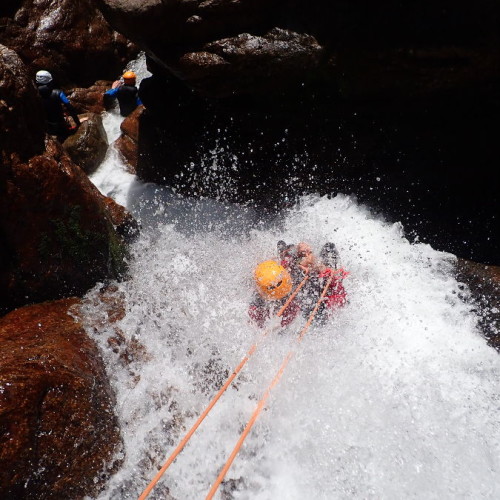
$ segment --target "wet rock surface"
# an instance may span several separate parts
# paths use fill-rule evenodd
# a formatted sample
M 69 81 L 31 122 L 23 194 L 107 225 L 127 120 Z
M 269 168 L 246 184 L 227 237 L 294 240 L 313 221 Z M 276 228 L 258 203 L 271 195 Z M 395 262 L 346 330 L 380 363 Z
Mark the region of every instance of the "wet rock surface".
M 43 151 L 44 147 L 45 127 L 43 110 L 41 101 L 24 65 L 16 53 L 7 47 L 0 45 L 0 125 L 2 132 L 0 136 L 0 148 L 3 164 L 9 162 L 14 156 L 22 160 Z
M 88 113 L 80 117 L 82 123 L 75 133 L 66 139 L 63 144 L 63 148 L 70 157 L 74 163 L 81 167 L 88 176 L 96 170 L 103 160 L 106 154 L 108 144 L 106 132 L 103 126 L 101 115 L 94 113 Z
M 1 186 L 4 195 L 0 200 L 0 229 L 3 235 L 2 246 L 3 257 L 0 272 L 0 306 L 5 311 L 24 304 L 84 293 L 98 281 L 118 277 L 124 270 L 125 244 L 114 228 L 112 214 L 108 207 L 109 202 L 90 181 L 82 169 L 72 162 L 56 141 L 48 140 L 46 154 L 33 157 L 26 163 L 13 165 Z
M 28 303 L 64 296 L 64 294 L 79 293 L 90 287 L 99 275 L 106 276 L 108 252 L 105 248 L 111 229 L 111 223 L 102 218 L 103 209 L 94 202 L 100 196 L 80 168 L 72 163 L 55 142 L 48 142 L 48 151 L 52 154 L 33 157 L 28 163 L 15 165 L 10 171 L 2 186 L 4 195 L 0 204 L 0 223 L 4 238 L 2 245 L 5 258 L 2 262 L 1 277 L 1 306 L 7 309 Z
M 316 70 L 320 65 L 324 49 L 313 36 L 297 33 L 279 28 L 274 28 L 262 36 L 255 36 L 248 33 L 243 33 L 233 37 L 214 41 L 205 45 L 197 52 L 189 52 L 181 56 L 175 70 L 181 73 L 191 86 L 202 94 L 206 93 L 216 97 L 234 94 L 279 93 L 281 89 L 301 85 L 306 73 Z
M 113 409 L 114 397 L 105 373 L 104 367 L 95 345 L 86 335 L 81 322 L 73 316 L 79 300 L 73 298 L 21 308 L 0 319 L 0 425 L 2 429 L 0 436 L 0 496 L 7 499 L 80 498 L 97 494 L 113 467 L 118 465 L 118 461 L 113 462 L 114 453 L 120 449 L 119 431 Z
M 105 109 L 103 101 L 103 94 L 112 87 L 112 81 L 102 80 L 98 80 L 94 84 L 87 88 L 82 88 L 80 87 L 72 89 L 68 94 L 68 98 L 72 104 L 79 113 L 102 113 Z
M 266 85 L 269 93 L 276 87 L 272 76 L 280 72 L 301 72 L 303 80 L 318 79 L 328 81 L 345 94 L 368 97 L 377 94 L 393 99 L 420 93 L 433 94 L 436 90 L 481 83 L 491 85 L 499 76 L 497 45 L 500 8 L 493 1 L 483 0 L 478 3 L 442 1 L 437 4 L 428 0 L 410 8 L 389 0 L 376 5 L 364 0 L 352 2 L 319 0 L 313 4 L 304 0 L 273 1 L 225 0 L 195 2 L 188 0 L 173 2 L 130 0 L 99 0 L 98 5 L 110 23 L 131 40 L 137 41 L 155 61 L 191 86 L 217 67 L 226 66 L 223 75 L 241 84 L 226 87 L 229 93 L 257 93 Z M 220 96 L 224 78 L 208 78 L 200 88 L 207 95 Z M 258 84 L 251 88 L 241 73 L 242 68 Z M 256 61 L 251 70 L 245 66 Z M 288 87 L 297 83 L 293 78 Z
M 123 120 L 120 127 L 121 133 L 120 137 L 115 141 L 114 146 L 117 150 L 128 167 L 128 171 L 133 174 L 137 173 L 139 141 L 140 125 L 140 118 L 144 110 L 144 106 L 139 106 L 127 117 Z
M 137 238 L 140 232 L 140 225 L 130 212 L 124 207 L 115 202 L 111 197 L 104 197 L 103 202 L 106 208 L 108 214 L 116 232 L 125 243 L 131 243 Z
M 71 160 L 58 142 L 45 135 L 45 124 L 37 91 L 29 78 L 27 69 L 13 51 L 0 46 L 0 80 L 6 84 L 2 87 L 2 102 L 6 104 L 0 107 L 0 122 L 5 127 L 0 140 L 2 164 L 0 171 L 0 314 L 25 304 L 83 294 L 97 282 L 121 276 L 124 271 L 126 250 L 125 233 L 137 230 L 137 223 L 123 213 L 124 209 L 113 208 L 114 202 L 105 198 L 92 183 L 82 169 Z
M 121 35 L 111 29 L 91 0 L 81 0 L 77 2 L 70 0 L 16 0 L 2 3 L 0 7 L 0 42 L 15 51 L 28 66 L 32 77 L 39 68 L 49 70 L 60 85 L 67 86 L 77 84 L 87 87 L 99 79 L 107 78 L 111 80 L 120 74 L 125 64 L 137 54 L 137 48 Z

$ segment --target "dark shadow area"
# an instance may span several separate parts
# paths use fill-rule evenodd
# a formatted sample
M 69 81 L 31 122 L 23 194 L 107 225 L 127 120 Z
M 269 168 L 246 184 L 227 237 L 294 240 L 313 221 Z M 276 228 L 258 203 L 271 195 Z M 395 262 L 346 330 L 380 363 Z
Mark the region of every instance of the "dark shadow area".
M 391 100 L 350 101 L 311 81 L 276 98 L 243 96 L 218 101 L 199 97 L 176 80 L 153 76 L 142 83 L 141 97 L 147 109 L 141 118 L 138 174 L 142 179 L 172 186 L 187 196 L 208 197 L 253 205 L 267 211 L 279 211 L 293 204 L 298 196 L 308 193 L 331 195 L 338 193 L 352 194 L 389 220 L 402 222 L 410 240 L 417 238 L 440 250 L 448 251 L 467 259 L 494 265 L 500 265 L 500 244 L 497 231 L 500 146 L 498 141 L 500 101 L 491 85 L 480 93 L 464 91 L 437 93 L 432 97 Z M 165 96 L 160 106 L 151 99 L 160 92 Z

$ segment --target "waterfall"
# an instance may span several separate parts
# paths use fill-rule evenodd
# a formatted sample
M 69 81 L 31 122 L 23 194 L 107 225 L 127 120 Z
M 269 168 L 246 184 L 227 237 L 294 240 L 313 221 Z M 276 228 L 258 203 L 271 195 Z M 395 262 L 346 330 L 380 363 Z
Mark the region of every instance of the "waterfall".
M 299 318 L 287 328 L 268 336 L 149 496 L 154 499 L 203 500 L 285 355 L 292 349 L 295 354 L 226 477 L 224 498 L 243 500 L 277 500 L 500 498 L 500 358 L 479 334 L 477 314 L 463 298 L 465 292 L 452 275 L 454 256 L 405 237 L 404 228 L 375 216 L 352 196 L 305 196 L 279 217 L 266 218 L 250 208 L 209 200 L 187 200 L 165 187 L 142 183 L 125 170 L 111 147 L 106 160 L 92 179 L 101 190 L 129 208 L 142 224 L 142 234 L 131 247 L 130 278 L 115 285 L 126 314 L 114 324 L 108 323 L 105 308 L 98 303 L 99 285 L 86 296 L 83 314 L 102 323 L 98 331 L 88 330 L 100 347 L 117 399 L 116 409 L 123 438 L 122 467 L 111 476 L 99 499 L 136 499 L 261 332 L 248 321 L 247 308 L 253 294 L 252 272 L 257 262 L 276 257 L 276 241 L 308 241 L 317 252 L 326 241 L 334 241 L 340 253 L 342 266 L 351 273 L 344 282 L 350 301 L 325 326 L 312 326 L 300 344 L 295 339 L 305 319 Z M 119 331 L 125 341 L 113 350 L 107 341 Z M 120 120 L 111 114 L 109 123 Z

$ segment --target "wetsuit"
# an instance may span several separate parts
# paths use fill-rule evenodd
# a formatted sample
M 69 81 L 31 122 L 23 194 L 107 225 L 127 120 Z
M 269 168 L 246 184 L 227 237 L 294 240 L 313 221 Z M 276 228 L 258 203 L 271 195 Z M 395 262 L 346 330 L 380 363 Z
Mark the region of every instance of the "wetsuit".
M 53 89 L 51 85 L 39 85 L 38 89 L 44 108 L 46 118 L 48 134 L 57 136 L 61 141 L 71 135 L 71 131 L 66 121 L 64 113 L 64 107 L 67 111 L 74 120 L 77 127 L 81 124 L 77 113 L 62 90 L 57 89 Z
M 138 90 L 136 86 L 123 84 L 104 92 L 104 99 L 108 100 L 116 98 L 118 101 L 120 109 L 120 114 L 125 117 L 131 114 L 135 110 L 137 106 L 141 105 L 142 103 L 138 95 Z

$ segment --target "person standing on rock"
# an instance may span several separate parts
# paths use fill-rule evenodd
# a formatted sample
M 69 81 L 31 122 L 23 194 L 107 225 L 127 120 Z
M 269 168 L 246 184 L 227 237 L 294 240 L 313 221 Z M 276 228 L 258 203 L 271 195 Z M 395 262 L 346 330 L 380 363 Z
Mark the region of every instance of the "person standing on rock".
M 80 126 L 80 121 L 76 111 L 62 90 L 54 88 L 52 74 L 45 70 L 41 70 L 36 73 L 35 81 L 43 103 L 46 118 L 47 128 L 47 134 L 55 136 L 61 143 Z M 70 116 L 74 120 L 74 125 L 70 125 L 66 119 L 66 114 Z
M 104 93 L 103 97 L 105 106 L 109 108 L 115 97 L 118 101 L 121 115 L 125 117 L 131 114 L 142 103 L 138 95 L 138 90 L 136 86 L 136 75 L 133 71 L 128 71 L 123 74 L 122 79 L 113 83 L 112 88 Z

